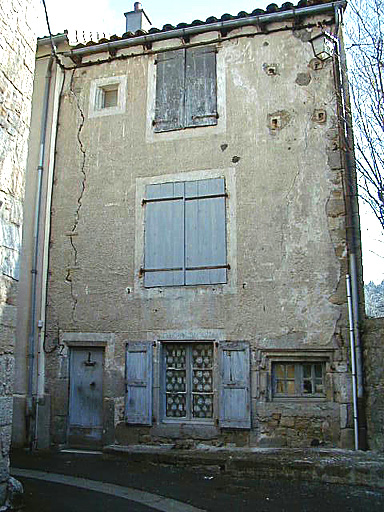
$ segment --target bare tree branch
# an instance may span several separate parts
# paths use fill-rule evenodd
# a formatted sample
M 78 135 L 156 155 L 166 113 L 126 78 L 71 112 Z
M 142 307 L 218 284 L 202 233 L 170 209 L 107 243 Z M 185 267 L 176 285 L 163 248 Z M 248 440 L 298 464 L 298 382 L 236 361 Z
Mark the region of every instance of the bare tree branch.
M 352 113 L 354 123 L 355 145 L 359 186 L 359 195 L 371 208 L 384 230 L 384 0 L 350 0 L 349 5 L 349 15 L 346 33 L 347 37 L 347 49 L 349 60 Z

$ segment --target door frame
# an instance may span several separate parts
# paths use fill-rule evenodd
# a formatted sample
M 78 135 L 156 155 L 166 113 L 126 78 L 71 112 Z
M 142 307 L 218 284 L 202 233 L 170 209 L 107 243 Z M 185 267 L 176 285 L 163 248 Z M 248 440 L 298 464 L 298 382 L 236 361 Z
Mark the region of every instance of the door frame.
M 65 390 L 63 390 L 66 395 L 65 428 L 61 430 L 53 432 L 54 438 L 63 440 L 60 442 L 67 446 L 69 445 L 69 405 L 70 383 L 70 361 L 69 363 L 71 349 L 75 348 L 84 349 L 100 348 L 104 350 L 103 365 L 103 374 L 102 381 L 103 391 L 102 398 L 103 396 L 102 410 L 103 418 L 102 436 L 100 446 L 110 442 L 113 434 L 110 427 L 113 423 L 113 411 L 109 411 L 106 405 L 106 369 L 109 365 L 109 360 L 114 353 L 115 343 L 115 337 L 114 333 L 74 332 L 60 332 L 60 344 L 62 348 L 60 355 L 63 359 L 61 364 L 62 370 L 61 378 L 65 381 Z M 57 410 L 52 412 L 57 414 Z
M 76 343 L 68 345 L 69 349 L 68 372 L 68 396 L 67 419 L 67 444 L 72 447 L 95 447 L 103 445 L 103 436 L 105 419 L 104 418 L 104 408 L 105 386 L 105 344 L 100 345 L 95 343 L 91 344 Z M 96 349 L 102 352 L 101 384 L 102 388 L 101 399 L 101 434 L 100 439 L 94 439 L 90 438 L 89 440 L 79 434 L 78 439 L 71 440 L 71 432 L 70 417 L 71 395 L 70 391 L 71 387 L 71 376 L 72 358 L 75 350 L 91 351 Z

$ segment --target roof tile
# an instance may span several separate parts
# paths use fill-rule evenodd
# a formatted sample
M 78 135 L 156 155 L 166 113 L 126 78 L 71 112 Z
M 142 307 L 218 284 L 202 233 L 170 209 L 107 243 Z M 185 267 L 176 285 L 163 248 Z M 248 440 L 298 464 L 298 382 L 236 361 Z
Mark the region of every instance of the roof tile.
M 303 8 L 309 6 L 326 3 L 331 0 L 300 0 L 296 6 L 290 2 L 286 2 L 281 5 L 281 7 L 274 3 L 268 5 L 265 10 L 258 8 L 254 9 L 249 15 L 246 11 L 241 11 L 235 16 L 228 13 L 223 14 L 219 19 L 213 16 L 208 17 L 205 22 L 198 19 L 189 24 L 183 22 L 179 23 L 176 27 L 171 24 L 166 24 L 160 29 L 153 27 L 147 32 L 143 30 L 139 30 L 134 33 L 130 32 L 125 32 L 120 38 L 116 35 L 111 36 L 109 40 L 104 38 L 100 39 L 98 43 L 91 41 L 87 42 L 85 46 L 91 46 L 104 43 L 111 41 L 116 41 L 122 39 L 126 39 L 143 35 L 171 31 L 177 29 L 182 29 L 190 27 L 211 24 L 221 21 L 228 21 L 233 19 L 244 18 L 253 16 L 257 16 L 290 10 L 296 8 Z M 72 48 L 76 49 L 84 47 L 84 45 L 80 43 Z

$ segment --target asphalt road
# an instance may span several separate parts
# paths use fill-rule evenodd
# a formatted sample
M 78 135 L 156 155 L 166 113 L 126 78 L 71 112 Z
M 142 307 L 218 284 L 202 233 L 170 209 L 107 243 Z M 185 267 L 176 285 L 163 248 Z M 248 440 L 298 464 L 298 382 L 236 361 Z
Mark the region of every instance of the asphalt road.
M 357 511 L 382 512 L 384 508 L 384 491 L 360 487 L 291 481 L 247 478 L 237 478 L 212 471 L 207 467 L 201 470 L 172 467 L 165 467 L 122 460 L 105 460 L 101 456 L 61 454 L 52 457 L 35 455 L 19 454 L 12 457 L 11 462 L 13 467 L 34 469 L 72 477 L 80 477 L 99 482 L 107 482 L 131 489 L 139 489 L 155 495 L 171 498 L 180 502 L 177 510 L 183 510 L 183 503 L 211 512 L 338 512 Z M 80 511 L 146 512 L 154 510 L 174 511 L 173 507 L 165 505 L 161 508 L 148 506 L 132 500 L 62 484 L 52 483 L 23 477 L 19 479 L 25 486 L 25 512 L 75 512 Z
M 84 512 L 88 511 L 97 512 L 153 512 L 156 510 L 136 502 L 96 492 L 65 485 L 39 481 L 27 478 L 21 478 L 24 488 L 24 510 L 27 512 Z

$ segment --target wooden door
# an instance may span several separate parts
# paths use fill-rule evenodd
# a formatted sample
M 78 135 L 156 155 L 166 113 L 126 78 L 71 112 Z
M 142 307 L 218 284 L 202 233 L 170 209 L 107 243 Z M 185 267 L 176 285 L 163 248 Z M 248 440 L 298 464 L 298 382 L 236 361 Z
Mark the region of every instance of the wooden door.
M 102 438 L 103 416 L 103 360 L 104 352 L 102 348 L 83 348 L 72 348 L 70 355 L 70 379 L 69 402 L 68 440 L 70 445 L 92 445 L 101 444 Z

